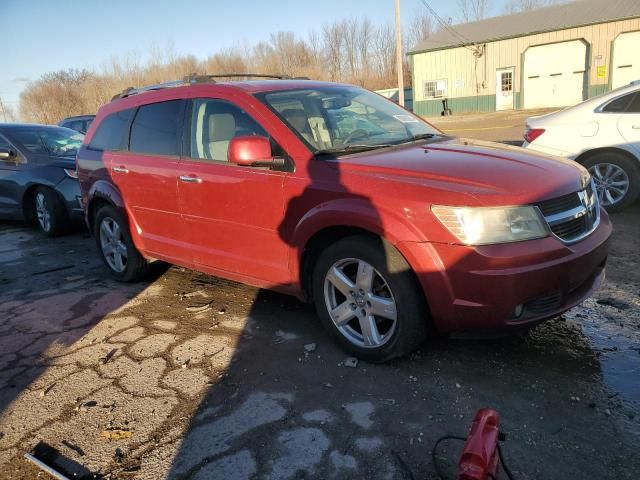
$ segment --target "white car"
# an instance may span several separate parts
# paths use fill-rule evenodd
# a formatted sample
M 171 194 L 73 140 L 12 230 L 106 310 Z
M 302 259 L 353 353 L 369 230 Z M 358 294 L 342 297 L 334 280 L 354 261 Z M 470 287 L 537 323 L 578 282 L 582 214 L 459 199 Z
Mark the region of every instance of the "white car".
M 577 161 L 587 168 L 593 177 L 601 204 L 608 210 L 613 212 L 621 210 L 635 201 L 640 193 L 640 79 L 628 85 L 585 101 L 572 107 L 545 115 L 527 119 L 526 126 L 524 147 L 544 153 L 563 157 Z

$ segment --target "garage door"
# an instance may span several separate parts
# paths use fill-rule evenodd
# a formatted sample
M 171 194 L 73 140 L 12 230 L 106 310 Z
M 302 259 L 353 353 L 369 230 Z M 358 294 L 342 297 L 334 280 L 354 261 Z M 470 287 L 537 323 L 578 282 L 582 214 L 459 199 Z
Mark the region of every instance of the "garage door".
M 640 56 L 638 52 L 640 49 L 640 32 L 628 32 L 620 35 L 614 40 L 611 74 L 612 75 L 611 84 L 614 89 L 621 86 L 629 84 L 632 80 L 640 80 Z
M 523 72 L 524 78 L 524 108 L 559 107 L 573 105 L 585 99 L 587 48 L 586 44 L 579 40 L 532 47 L 525 52 Z

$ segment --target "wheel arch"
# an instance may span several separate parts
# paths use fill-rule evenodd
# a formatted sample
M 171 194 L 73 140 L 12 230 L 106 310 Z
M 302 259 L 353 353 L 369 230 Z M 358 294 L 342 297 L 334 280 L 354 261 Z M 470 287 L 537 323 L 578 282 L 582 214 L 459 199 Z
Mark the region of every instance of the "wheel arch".
M 636 169 L 640 174 L 640 159 L 635 154 L 628 150 L 623 148 L 618 147 L 614 147 L 608 146 L 609 147 L 604 147 L 588 150 L 582 153 L 575 158 L 574 160 L 582 165 L 589 159 L 599 154 L 608 153 L 613 153 L 620 154 L 626 157 L 634 163 Z
M 93 234 L 94 223 L 96 214 L 101 207 L 105 205 L 110 205 L 117 209 L 127 217 L 123 200 L 119 191 L 112 185 L 104 181 L 98 181 L 93 184 L 88 194 L 89 202 L 88 200 L 85 213 L 88 230 Z
M 407 221 L 403 221 L 391 212 L 376 207 L 359 199 L 350 200 L 323 204 L 313 209 L 301 218 L 294 229 L 290 244 L 298 248 L 292 249 L 290 260 L 292 279 L 299 282 L 302 298 L 311 299 L 311 292 L 309 285 L 309 281 L 315 261 L 323 247 L 349 236 L 361 234 L 380 238 L 396 248 L 401 241 L 425 241 L 424 235 L 416 229 L 414 225 Z M 405 260 L 411 266 L 407 258 L 398 250 Z
M 34 216 L 35 196 L 35 192 L 37 188 L 42 187 L 52 190 L 63 204 L 65 203 L 64 197 L 56 190 L 54 185 L 43 183 L 31 183 L 24 191 L 22 197 L 22 213 L 24 220 L 31 223 L 36 220 Z

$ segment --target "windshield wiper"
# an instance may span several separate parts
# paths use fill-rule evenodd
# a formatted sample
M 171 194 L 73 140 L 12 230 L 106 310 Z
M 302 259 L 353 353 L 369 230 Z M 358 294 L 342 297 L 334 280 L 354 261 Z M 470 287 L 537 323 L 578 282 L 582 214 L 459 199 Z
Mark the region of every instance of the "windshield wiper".
M 315 152 L 315 155 L 326 155 L 331 154 L 350 153 L 354 153 L 360 151 L 372 150 L 382 148 L 395 146 L 392 144 L 351 144 L 343 147 L 338 147 L 326 149 L 322 149 Z
M 406 139 L 405 139 L 398 143 L 408 143 L 421 140 L 431 139 L 439 135 L 432 133 L 423 133 L 421 134 L 415 135 Z

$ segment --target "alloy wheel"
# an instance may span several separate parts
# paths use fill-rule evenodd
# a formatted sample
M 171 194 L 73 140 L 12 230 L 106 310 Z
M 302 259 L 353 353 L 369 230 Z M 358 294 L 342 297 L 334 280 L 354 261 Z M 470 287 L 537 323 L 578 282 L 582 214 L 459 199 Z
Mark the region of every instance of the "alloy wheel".
M 38 222 L 40 226 L 43 231 L 48 233 L 51 229 L 51 214 L 44 192 L 38 192 L 35 199 L 36 207 L 36 213 Z
M 588 168 L 594 180 L 598 197 L 602 206 L 611 206 L 620 202 L 627 194 L 630 184 L 628 175 L 623 168 L 611 163 L 598 163 Z
M 397 307 L 395 299 L 387 281 L 372 265 L 360 259 L 350 258 L 335 262 L 325 275 L 324 288 L 324 298 L 326 307 L 333 322 L 340 333 L 353 345 L 363 348 L 377 348 L 385 344 L 392 338 L 397 326 Z
M 128 255 L 127 248 L 122 231 L 117 221 L 110 217 L 104 217 L 100 223 L 99 232 L 100 246 L 105 259 L 110 268 L 118 273 L 122 273 L 126 268 Z

